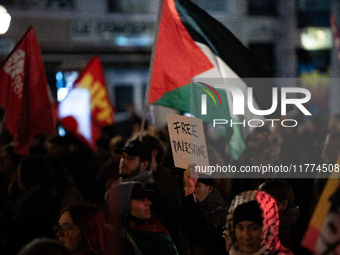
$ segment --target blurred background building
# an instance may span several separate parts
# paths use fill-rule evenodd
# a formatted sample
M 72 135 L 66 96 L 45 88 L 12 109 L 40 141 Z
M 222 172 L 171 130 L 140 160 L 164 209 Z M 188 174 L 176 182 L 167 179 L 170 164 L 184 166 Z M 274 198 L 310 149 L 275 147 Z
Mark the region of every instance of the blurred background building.
M 12 19 L 8 32 L 0 37 L 0 57 L 2 61 L 31 24 L 35 29 L 41 49 L 50 86 L 61 99 L 65 96 L 79 72 L 86 64 L 94 53 L 99 55 L 105 70 L 107 86 L 112 101 L 116 108 L 116 119 L 123 118 L 128 104 L 133 104 L 138 114 L 141 115 L 147 81 L 151 50 L 154 38 L 159 1 L 157 0 L 0 0 L 0 4 L 6 8 Z M 272 77 L 325 77 L 338 76 L 338 70 L 332 70 L 331 65 L 332 34 L 329 21 L 330 13 L 330 0 L 192 0 L 231 30 L 259 59 Z M 333 113 L 340 111 L 339 99 L 330 97 L 331 86 L 314 84 L 310 88 L 320 95 L 314 113 L 329 111 Z M 332 94 L 340 94 L 336 87 Z

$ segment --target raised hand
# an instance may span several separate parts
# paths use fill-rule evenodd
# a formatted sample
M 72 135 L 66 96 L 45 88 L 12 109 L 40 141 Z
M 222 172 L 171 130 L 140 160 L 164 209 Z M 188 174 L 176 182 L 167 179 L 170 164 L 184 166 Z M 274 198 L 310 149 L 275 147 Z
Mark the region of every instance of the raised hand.
M 184 175 L 184 179 L 186 188 L 185 189 L 185 196 L 187 196 L 191 194 L 195 191 L 195 186 L 197 182 L 198 178 L 198 172 L 195 172 L 195 168 L 196 164 L 194 163 L 193 163 L 188 166 L 189 167 L 185 170 Z

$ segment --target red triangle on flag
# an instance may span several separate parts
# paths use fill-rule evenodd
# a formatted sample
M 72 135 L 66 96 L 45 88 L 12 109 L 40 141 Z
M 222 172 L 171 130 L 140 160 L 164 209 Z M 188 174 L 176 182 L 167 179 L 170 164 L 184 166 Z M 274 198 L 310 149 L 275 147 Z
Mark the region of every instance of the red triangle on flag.
M 149 103 L 153 103 L 161 98 L 163 94 L 190 83 L 190 79 L 201 73 L 214 67 L 210 61 L 202 51 L 196 44 L 183 24 L 177 10 L 173 0 L 165 0 L 164 2 L 157 40 L 156 42 L 156 50 L 153 65 L 151 82 L 150 87 Z

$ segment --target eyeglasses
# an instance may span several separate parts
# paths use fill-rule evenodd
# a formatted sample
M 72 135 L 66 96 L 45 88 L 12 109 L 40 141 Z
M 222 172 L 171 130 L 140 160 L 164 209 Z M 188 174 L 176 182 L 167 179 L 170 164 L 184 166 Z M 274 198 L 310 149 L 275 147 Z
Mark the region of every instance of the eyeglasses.
M 57 233 L 61 230 L 64 236 L 68 236 L 70 230 L 75 229 L 79 229 L 76 227 L 71 227 L 67 225 L 59 226 L 61 225 L 55 224 L 53 230 L 54 230 L 54 234 L 57 235 Z

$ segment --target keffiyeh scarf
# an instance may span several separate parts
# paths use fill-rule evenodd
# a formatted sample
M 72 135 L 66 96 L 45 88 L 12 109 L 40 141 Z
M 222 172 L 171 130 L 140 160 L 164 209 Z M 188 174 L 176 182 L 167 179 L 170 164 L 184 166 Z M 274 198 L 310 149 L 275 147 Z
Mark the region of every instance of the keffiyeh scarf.
M 278 209 L 275 200 L 266 193 L 261 191 L 247 191 L 241 193 L 234 198 L 229 209 L 227 217 L 226 228 L 225 234 L 227 235 L 229 244 L 231 245 L 230 255 L 243 255 L 246 253 L 243 253 L 238 250 L 238 246 L 235 234 L 235 228 L 233 220 L 233 215 L 236 208 L 241 205 L 247 203 L 251 201 L 257 201 L 260 209 L 263 220 L 262 229 L 261 242 L 260 249 L 251 255 L 270 255 L 277 254 L 282 255 L 286 254 L 293 255 L 293 253 L 282 245 L 278 237 L 279 227 L 279 218 Z

